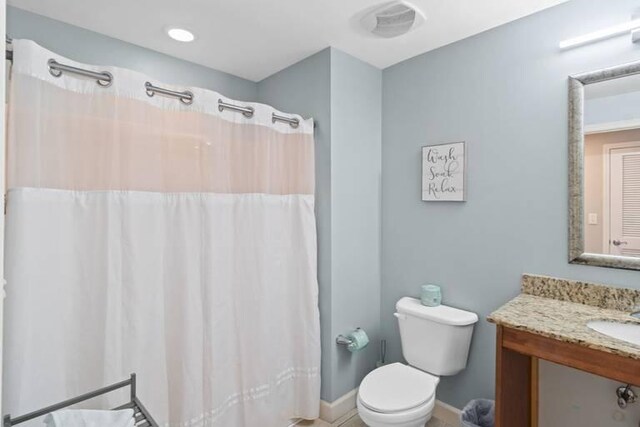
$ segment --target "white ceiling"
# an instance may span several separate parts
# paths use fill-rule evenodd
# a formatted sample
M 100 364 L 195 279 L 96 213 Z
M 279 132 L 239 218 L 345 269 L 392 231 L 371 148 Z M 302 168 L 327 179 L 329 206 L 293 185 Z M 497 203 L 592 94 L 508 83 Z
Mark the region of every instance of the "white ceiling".
M 8 0 L 11 5 L 132 43 L 255 81 L 260 80 L 328 46 L 337 48 L 382 69 L 422 53 L 470 36 L 560 3 L 567 0 L 415 0 L 411 3 L 425 14 L 426 22 L 406 35 L 391 39 L 376 38 L 360 31 L 356 24 L 358 13 L 386 0 L 101 0 Z M 197 35 L 196 41 L 188 44 L 173 41 L 166 36 L 167 26 L 179 26 L 190 29 Z

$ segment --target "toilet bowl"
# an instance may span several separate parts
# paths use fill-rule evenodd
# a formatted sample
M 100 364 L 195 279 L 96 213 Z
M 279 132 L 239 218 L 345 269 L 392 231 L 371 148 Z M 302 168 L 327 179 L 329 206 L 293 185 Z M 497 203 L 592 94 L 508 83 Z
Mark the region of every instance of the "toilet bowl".
M 358 391 L 357 408 L 361 419 L 370 427 L 423 427 L 431 417 L 435 404 L 435 391 L 439 378 L 417 369 L 400 363 L 394 363 L 377 369 L 367 375 L 363 380 Z
M 417 299 L 406 297 L 397 301 L 395 317 L 398 319 L 403 356 L 409 364 L 395 363 L 382 366 L 369 373 L 362 381 L 358 390 L 357 407 L 361 420 L 370 427 L 423 427 L 432 415 L 436 400 L 436 388 L 442 375 L 456 375 L 466 367 L 474 324 L 478 321 L 478 316 L 474 313 L 442 305 L 435 307 L 425 307 Z

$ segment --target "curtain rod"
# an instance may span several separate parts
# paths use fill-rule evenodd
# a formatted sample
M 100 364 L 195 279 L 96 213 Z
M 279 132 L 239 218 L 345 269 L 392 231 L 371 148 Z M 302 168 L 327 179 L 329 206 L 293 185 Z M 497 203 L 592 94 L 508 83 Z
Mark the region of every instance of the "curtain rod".
M 98 72 L 75 67 L 59 63 L 51 58 L 47 63 L 50 73 L 55 77 L 60 77 L 64 72 L 90 78 L 95 79 L 97 84 L 103 87 L 107 87 L 111 85 L 114 78 L 112 74 L 106 71 Z M 153 97 L 156 93 L 175 98 L 179 100 L 186 105 L 192 104 L 194 99 L 194 94 L 189 91 L 176 91 L 156 86 L 149 82 L 145 82 L 145 91 L 149 97 Z M 254 108 L 250 106 L 240 106 L 224 102 L 221 98 L 218 101 L 218 108 L 221 113 L 226 109 L 240 113 L 250 119 L 254 113 Z M 289 124 L 294 129 L 299 126 L 299 119 L 283 116 L 272 112 L 272 123 L 281 122 Z M 13 61 L 13 50 L 6 49 L 5 60 Z M 12 39 L 7 36 L 6 43 L 11 45 Z M 313 125 L 315 129 L 315 120 Z

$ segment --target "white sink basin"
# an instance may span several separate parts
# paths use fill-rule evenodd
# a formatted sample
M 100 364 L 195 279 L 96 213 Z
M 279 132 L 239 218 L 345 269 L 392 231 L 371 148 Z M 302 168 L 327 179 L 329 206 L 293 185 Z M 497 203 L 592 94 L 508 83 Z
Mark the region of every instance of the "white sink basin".
M 587 325 L 590 329 L 613 338 L 631 343 L 640 346 L 640 324 L 634 323 L 626 323 L 598 320 L 596 320 L 587 322 Z

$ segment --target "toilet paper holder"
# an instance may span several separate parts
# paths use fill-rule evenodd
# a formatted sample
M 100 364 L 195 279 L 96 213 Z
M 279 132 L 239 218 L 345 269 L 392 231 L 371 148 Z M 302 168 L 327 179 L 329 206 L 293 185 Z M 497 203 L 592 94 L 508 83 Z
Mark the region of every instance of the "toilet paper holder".
M 339 334 L 336 338 L 336 344 L 340 345 L 349 346 L 351 343 L 352 345 L 353 340 L 341 334 Z M 355 331 L 362 329 L 359 327 L 355 329 L 357 330 Z

